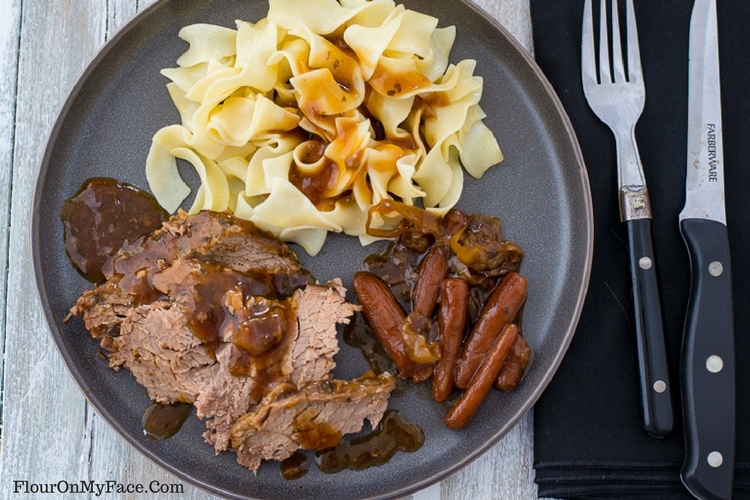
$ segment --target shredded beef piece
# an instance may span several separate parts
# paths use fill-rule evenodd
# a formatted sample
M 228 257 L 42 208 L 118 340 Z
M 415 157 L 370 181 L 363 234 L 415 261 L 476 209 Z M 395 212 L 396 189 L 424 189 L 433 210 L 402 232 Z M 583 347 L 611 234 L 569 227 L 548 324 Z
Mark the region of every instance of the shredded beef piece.
M 338 352 L 337 325 L 347 323 L 359 307 L 346 302 L 341 280 L 335 280 L 325 285 L 317 284 L 301 266 L 295 254 L 280 240 L 231 215 L 203 212 L 191 216 L 180 211 L 153 234 L 126 245 L 103 267 L 107 282 L 83 293 L 71 310 L 71 316 L 81 316 L 87 328 L 107 352 L 112 369 L 128 368 L 154 401 L 166 403 L 186 402 L 195 404 L 197 416 L 206 423 L 205 439 L 218 453 L 230 449 L 238 452 L 238 462 L 255 471 L 263 459 L 285 458 L 283 450 L 308 447 L 316 431 L 313 422 L 325 422 L 337 442 L 341 435 L 360 430 L 365 419 L 376 425 L 385 409 L 394 384 L 393 377 L 368 375 L 352 382 L 333 380 L 334 357 Z M 275 338 L 263 337 L 270 332 L 252 323 L 265 308 L 280 315 L 277 323 L 268 322 Z M 283 447 L 278 444 L 284 432 L 289 432 Z
M 195 403 L 198 416 L 206 420 L 208 430 L 204 435 L 205 439 L 214 446 L 217 452 L 226 450 L 229 444 L 229 430 L 232 423 L 260 400 L 264 393 L 285 382 L 291 383 L 293 387 L 301 387 L 308 383 L 328 380 L 332 378 L 331 370 L 336 366 L 333 357 L 339 350 L 336 334 L 336 324 L 347 323 L 357 307 L 345 301 L 345 290 L 339 281 L 334 281 L 327 286 L 311 285 L 294 293 L 292 303 L 297 319 L 292 328 L 293 341 L 290 350 L 280 363 L 281 373 L 273 385 L 265 385 L 260 392 L 254 388 L 254 377 L 235 377 L 230 372 L 231 353 L 237 348 L 228 344 L 217 355 L 221 368 L 212 382 L 202 393 Z
M 360 431 L 366 419 L 373 428 L 378 424 L 387 406 L 388 397 L 395 386 L 395 378 L 387 373 L 377 376 L 370 372 L 355 380 L 349 381 L 335 380 L 309 383 L 299 390 L 288 391 L 283 385 L 270 394 L 252 411 L 239 418 L 233 425 L 231 431 L 231 445 L 237 450 L 238 462 L 256 472 L 263 460 L 283 460 L 299 449 L 321 449 L 335 446 L 343 435 Z
M 165 403 L 183 402 L 192 403 L 207 384 L 216 377 L 219 367 L 186 325 L 184 314 L 165 301 L 149 305 L 139 306 L 131 310 L 121 324 L 120 335 L 112 340 L 112 351 L 109 356 L 110 366 L 115 369 L 125 367 L 132 372 L 139 384 L 144 386 L 153 400 Z
M 97 338 L 119 335 L 118 327 L 130 309 L 144 303 L 151 303 L 164 298 L 163 291 L 156 288 L 153 281 L 155 276 L 183 261 L 199 261 L 246 274 L 258 273 L 273 277 L 279 283 L 291 287 L 313 281 L 301 267 L 295 254 L 282 242 L 268 233 L 258 229 L 250 222 L 239 219 L 229 214 L 205 211 L 192 215 L 180 212 L 164 223 L 161 229 L 148 236 L 127 244 L 114 255 L 104 266 L 103 271 L 107 281 L 82 295 L 71 309 L 71 315 L 83 316 L 87 329 Z

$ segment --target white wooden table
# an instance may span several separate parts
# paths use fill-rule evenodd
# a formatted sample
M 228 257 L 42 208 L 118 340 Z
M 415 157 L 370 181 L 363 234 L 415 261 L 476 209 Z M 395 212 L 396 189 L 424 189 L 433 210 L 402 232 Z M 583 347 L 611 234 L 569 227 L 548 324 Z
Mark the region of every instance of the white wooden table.
M 11 499 L 21 480 L 39 484 L 87 480 L 126 483 L 183 483 L 130 448 L 90 407 L 65 368 L 51 340 L 37 296 L 33 278 L 29 238 L 30 203 L 47 136 L 67 92 L 99 47 L 135 14 L 154 0 L 0 0 L 0 228 L 4 228 L 0 244 L 0 344 L 4 345 L 4 369 L 0 362 L 4 383 L 2 414 L 2 461 L 0 465 L 0 498 Z M 435 486 L 416 494 L 412 498 L 469 499 L 536 499 L 532 462 L 532 415 L 527 415 L 504 439 L 474 463 Z M 531 48 L 531 31 L 528 0 L 476 0 L 478 4 L 512 31 L 524 46 Z M 106 498 L 170 498 L 208 499 L 215 497 L 184 483 L 184 494 L 124 495 Z M 36 495 L 19 495 L 31 499 Z

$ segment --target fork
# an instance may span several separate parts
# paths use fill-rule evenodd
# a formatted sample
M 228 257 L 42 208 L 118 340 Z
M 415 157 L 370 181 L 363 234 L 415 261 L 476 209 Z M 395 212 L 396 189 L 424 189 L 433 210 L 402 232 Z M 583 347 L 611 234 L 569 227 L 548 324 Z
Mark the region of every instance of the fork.
M 660 438 L 670 433 L 673 427 L 673 412 L 663 323 L 652 238 L 650 201 L 635 136 L 635 126 L 643 110 L 645 101 L 645 88 L 641 66 L 633 0 L 626 0 L 626 42 L 627 66 L 623 54 L 617 0 L 611 0 L 611 52 L 609 45 L 606 0 L 600 0 L 599 41 L 598 58 L 596 53 L 592 0 L 585 0 L 582 36 L 582 81 L 585 96 L 591 108 L 601 121 L 608 125 L 615 137 L 617 153 L 620 218 L 627 225 L 630 268 L 633 295 L 640 382 L 641 402 L 644 428 L 651 437 Z

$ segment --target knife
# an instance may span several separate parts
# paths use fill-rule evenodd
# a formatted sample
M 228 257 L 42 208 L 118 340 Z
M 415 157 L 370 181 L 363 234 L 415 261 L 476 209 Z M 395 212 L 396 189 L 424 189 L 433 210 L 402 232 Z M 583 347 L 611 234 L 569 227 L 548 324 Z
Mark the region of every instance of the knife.
M 724 199 L 724 174 L 716 0 L 696 0 L 692 11 L 689 43 L 688 150 L 685 205 L 679 216 L 680 230 L 686 244 L 690 260 L 691 282 L 682 348 L 682 390 L 686 451 L 681 474 L 682 482 L 695 497 L 702 499 L 728 499 L 732 497 L 735 450 L 735 375 L 733 311 L 731 283 L 731 265 Z

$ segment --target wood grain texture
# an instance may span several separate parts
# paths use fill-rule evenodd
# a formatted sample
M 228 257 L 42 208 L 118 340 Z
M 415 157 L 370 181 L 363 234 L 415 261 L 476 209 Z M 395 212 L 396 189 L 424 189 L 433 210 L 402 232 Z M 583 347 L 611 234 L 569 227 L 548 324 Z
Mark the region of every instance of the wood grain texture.
M 19 49 L 17 63 L 17 91 L 13 151 L 11 208 L 9 222 L 8 287 L 6 306 L 6 326 L 3 431 L 2 498 L 10 498 L 14 480 L 21 479 L 65 477 L 70 473 L 85 478 L 88 450 L 84 437 L 86 429 L 85 409 L 80 392 L 65 371 L 61 359 L 52 343 L 36 297 L 29 250 L 29 205 L 36 172 L 51 124 L 67 89 L 86 63 L 85 56 L 101 44 L 101 15 L 79 2 L 60 2 L 53 5 L 27 2 L 21 16 Z M 85 30 L 73 41 L 75 31 L 66 27 L 86 25 Z M 40 450 L 51 450 L 53 457 L 40 459 Z M 55 19 L 62 29 L 54 30 L 50 19 Z M 20 10 L 22 2 L 16 2 L 16 8 Z
M 2 454 L 0 466 L 0 498 L 12 498 L 18 480 L 45 484 L 63 479 L 147 483 L 151 481 L 183 484 L 184 494 L 147 495 L 156 499 L 214 499 L 212 495 L 186 484 L 152 463 L 120 438 L 90 407 L 67 372 L 51 339 L 37 298 L 29 249 L 30 205 L 36 175 L 50 129 L 70 87 L 103 43 L 152 0 L 0 0 L 0 216 L 7 235 L 0 239 L 0 272 L 4 277 L 0 289 L 5 305 L 0 311 L 0 342 L 5 336 Z M 536 498 L 532 464 L 532 415 L 527 415 L 506 437 L 480 458 L 438 485 L 414 495 L 414 499 L 459 499 L 470 498 L 525 499 Z M 476 4 L 504 23 L 522 44 L 531 47 L 528 0 L 479 0 Z M 107 498 L 137 498 L 125 495 Z
M 7 228 L 0 233 L 0 276 L 7 277 L 9 232 L 7 229 L 10 216 L 11 182 L 13 168 L 15 120 L 17 79 L 20 27 L 20 0 L 0 0 L 0 55 L 0 103 L 0 216 L 3 222 L 0 227 Z M 0 312 L 0 345 L 4 345 L 6 332 L 6 307 L 1 307 Z M 7 290 L 7 280 L 3 278 L 0 282 L 0 297 L 5 298 Z M 3 362 L 0 358 L 0 381 L 3 377 Z M 2 407 L 0 401 L 0 412 Z
M 533 54 L 533 48 L 532 31 L 529 0 L 473 0 L 477 5 L 495 19 L 500 21 L 529 53 Z

